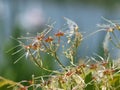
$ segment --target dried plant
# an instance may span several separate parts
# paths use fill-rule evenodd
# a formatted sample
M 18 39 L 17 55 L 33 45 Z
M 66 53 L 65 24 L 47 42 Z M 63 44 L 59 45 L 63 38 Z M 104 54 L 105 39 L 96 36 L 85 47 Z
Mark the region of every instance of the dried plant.
M 63 18 L 66 20 L 68 28 L 67 28 L 66 32 L 62 30 L 60 30 L 54 34 L 52 35 L 48 34 L 53 31 L 53 25 L 47 25 L 47 29 L 42 32 L 33 37 L 20 37 L 16 39 L 19 43 L 19 45 L 13 48 L 13 49 L 20 46 L 22 48 L 21 49 L 13 53 L 13 55 L 18 53 L 23 50 L 24 50 L 25 53 L 19 58 L 15 61 L 15 63 L 19 61 L 24 55 L 27 59 L 28 58 L 33 61 L 34 64 L 46 71 L 51 72 L 51 75 L 37 76 L 32 75 L 32 79 L 29 81 L 25 80 L 18 82 L 14 82 L 0 77 L 0 87 L 9 83 L 10 87 L 13 87 L 13 90 L 37 90 L 42 87 L 42 90 L 120 90 L 120 62 L 119 64 L 117 59 L 117 61 L 111 59 L 109 53 L 109 46 L 108 48 L 110 41 L 116 48 L 120 49 L 120 41 L 118 37 L 116 35 L 116 31 L 120 31 L 120 25 L 117 23 L 115 23 L 110 20 L 103 18 L 109 24 L 104 24 L 100 25 L 100 23 L 98 26 L 100 29 L 96 31 L 85 37 L 82 35 L 77 24 L 73 21 L 67 18 Z M 94 34 L 99 31 L 103 31 L 107 33 L 103 42 L 104 56 L 104 57 L 101 56 L 97 54 L 95 54 L 98 59 L 99 57 L 99 61 L 94 57 L 90 57 L 82 63 L 76 64 L 75 62 L 78 48 L 83 40 Z M 42 53 L 51 55 L 58 64 L 61 69 L 60 71 L 53 70 L 49 70 L 49 69 L 44 67 L 43 62 L 43 57 Z M 70 64 L 69 66 L 65 66 L 62 62 L 62 61 L 58 54 L 62 54 L 69 60 Z M 26 45 L 22 40 L 28 40 L 29 44 Z M 63 48 L 62 50 L 64 50 L 62 52 L 58 52 L 59 48 L 60 49 Z M 48 76 L 48 80 L 43 79 Z M 24 83 L 27 83 L 27 86 L 24 85 Z M 67 40 L 65 43 L 63 39 Z

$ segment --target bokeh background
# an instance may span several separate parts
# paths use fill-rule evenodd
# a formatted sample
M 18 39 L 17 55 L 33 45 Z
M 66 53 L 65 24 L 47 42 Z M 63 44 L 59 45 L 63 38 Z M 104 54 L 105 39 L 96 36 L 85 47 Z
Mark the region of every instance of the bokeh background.
M 21 53 L 13 56 L 10 54 L 14 52 L 19 48 L 13 50 L 9 53 L 6 53 L 7 51 L 18 44 L 19 43 L 9 37 L 12 37 L 16 38 L 22 35 L 26 36 L 29 31 L 30 34 L 34 34 L 38 32 L 41 32 L 43 27 L 44 27 L 50 17 L 52 19 L 51 20 L 56 22 L 55 26 L 56 30 L 60 30 L 65 22 L 64 18 L 62 17 L 66 17 L 73 20 L 74 21 L 79 25 L 80 29 L 83 34 L 87 35 L 97 30 L 96 24 L 103 23 L 105 22 L 101 18 L 101 16 L 113 20 L 120 20 L 120 0 L 0 0 L 0 76 L 16 81 L 20 81 L 25 79 L 29 80 L 33 74 L 36 76 L 40 75 L 49 74 L 48 73 L 36 67 L 30 60 L 26 60 L 25 58 L 22 58 L 18 63 L 14 64 L 13 63 L 17 58 L 21 56 Z M 84 57 L 93 55 L 93 53 L 97 53 L 102 55 L 102 42 L 105 36 L 105 32 L 100 32 L 86 39 L 83 42 L 79 50 L 79 54 L 78 57 L 80 58 L 84 58 Z M 56 67 L 52 61 L 51 63 L 52 57 L 47 56 L 44 56 L 45 60 L 45 65 L 46 63 L 47 68 L 52 69 Z M 112 56 L 116 57 L 119 57 L 119 53 L 118 53 Z M 4 88 L 0 89 L 0 90 L 4 90 Z M 113 53 L 115 52 L 117 51 L 113 51 Z

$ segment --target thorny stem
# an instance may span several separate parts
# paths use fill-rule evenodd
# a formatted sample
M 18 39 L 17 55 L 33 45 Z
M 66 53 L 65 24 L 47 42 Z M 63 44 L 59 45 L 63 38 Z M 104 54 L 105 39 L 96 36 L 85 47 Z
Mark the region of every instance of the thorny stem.
M 43 70 L 54 73 L 60 73 L 58 71 L 54 71 L 46 69 L 47 68 L 42 67 L 33 55 L 31 51 L 29 50 L 31 56 L 34 61 L 38 67 L 43 69 Z

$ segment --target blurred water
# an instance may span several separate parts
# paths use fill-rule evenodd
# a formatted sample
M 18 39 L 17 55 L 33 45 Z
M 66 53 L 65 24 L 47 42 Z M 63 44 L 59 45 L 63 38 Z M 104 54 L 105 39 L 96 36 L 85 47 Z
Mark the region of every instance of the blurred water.
M 90 3 L 80 2 L 74 1 L 76 2 L 69 2 L 68 0 L 64 0 L 60 2 L 59 0 L 55 2 L 53 1 L 50 2 L 49 0 L 25 0 L 27 1 L 19 0 L 12 0 L 12 2 L 9 0 L 1 0 L 0 2 L 0 6 L 2 7 L 0 10 L 0 40 L 3 42 L 0 42 L 0 55 L 1 53 L 0 59 L 1 57 L 0 61 L 2 61 L 2 56 L 4 45 L 7 44 L 9 38 L 11 34 L 13 27 L 18 23 L 23 27 L 28 25 L 28 27 L 32 25 L 30 23 L 25 21 L 26 20 L 28 20 L 24 18 L 26 12 L 31 12 L 31 10 L 36 9 L 41 12 L 42 12 L 42 15 L 38 15 L 39 19 L 37 20 L 42 20 L 39 18 L 44 18 L 43 21 L 44 19 L 43 23 L 46 22 L 49 17 L 56 21 L 56 25 L 55 28 L 58 29 L 62 27 L 65 22 L 66 21 L 62 18 L 65 17 L 69 18 L 71 19 L 77 23 L 80 27 L 81 32 L 83 33 L 87 32 L 86 33 L 87 36 L 89 33 L 94 31 L 97 30 L 96 24 L 103 22 L 103 20 L 101 20 L 101 16 L 111 19 L 120 19 L 120 14 L 119 10 L 120 6 L 120 3 L 109 4 L 109 2 L 113 2 L 110 0 L 108 3 L 104 4 L 104 2 L 100 4 L 96 2 Z M 81 49 L 82 53 L 80 53 L 81 56 L 90 55 L 94 52 L 97 52 L 97 48 L 98 48 L 101 41 L 103 40 L 104 36 L 105 33 L 99 33 L 95 35 L 88 38 L 84 41 Z M 38 21 L 32 23 L 37 23 L 37 25 L 41 24 L 41 22 L 40 21 L 36 22 Z M 24 30 L 26 29 L 26 30 L 30 32 L 32 31 L 29 31 L 30 28 L 25 27 Z M 26 14 L 29 15 L 29 14 L 30 13 Z M 25 23 L 24 24 L 24 25 L 21 24 Z M 32 30 L 34 29 L 33 27 Z M 34 16 L 33 18 L 35 18 Z M 4 42 L 3 40 L 4 38 Z M 83 52 L 84 50 L 84 54 Z M 114 0 L 113 1 L 114 3 Z

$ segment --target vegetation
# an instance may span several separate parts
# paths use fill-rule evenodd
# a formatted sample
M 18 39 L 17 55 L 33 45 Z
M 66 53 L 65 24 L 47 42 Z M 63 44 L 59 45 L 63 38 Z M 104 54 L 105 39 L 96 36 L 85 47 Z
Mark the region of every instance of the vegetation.
M 119 39 L 115 33 L 120 31 L 120 27 L 119 24 L 103 18 L 107 23 L 108 24 L 98 25 L 100 29 L 95 32 L 92 33 L 87 36 L 83 36 L 79 30 L 79 28 L 77 24 L 71 20 L 67 18 L 63 18 L 66 20 L 68 28 L 67 28 L 66 32 L 61 30 L 57 30 L 56 34 L 51 34 L 52 30 L 54 30 L 54 24 L 48 25 L 47 26 L 47 27 L 43 32 L 39 33 L 38 32 L 36 36 L 28 37 L 23 37 L 23 36 L 16 39 L 19 43 L 20 44 L 12 49 L 14 49 L 18 47 L 21 47 L 21 49 L 11 54 L 13 54 L 14 55 L 22 51 L 23 52 L 24 50 L 24 54 L 13 63 L 17 63 L 21 58 L 25 56 L 26 58 L 31 60 L 36 66 L 50 73 L 49 75 L 37 76 L 31 75 L 33 79 L 29 80 L 23 80 L 19 82 L 16 82 L 0 77 L 0 87 L 6 86 L 6 84 L 8 88 L 13 88 L 13 90 L 36 90 L 40 89 L 45 90 L 120 90 L 120 61 L 118 60 L 114 60 L 110 57 L 109 48 L 109 42 L 111 42 L 115 47 L 116 48 L 120 49 L 120 43 Z M 79 47 L 82 42 L 82 41 L 96 33 L 102 31 L 106 32 L 106 34 L 105 38 L 103 42 L 103 46 L 104 56 L 101 56 L 97 54 L 94 55 L 97 57 L 90 57 L 86 58 L 83 60 L 79 60 L 79 58 L 77 58 L 78 50 Z M 44 62 L 44 55 L 48 55 L 52 56 L 60 69 L 58 70 L 53 70 L 46 68 L 46 67 L 43 62 Z M 59 54 L 61 54 L 65 56 L 65 60 L 69 61 L 69 65 L 67 67 L 63 62 L 63 58 L 60 58 Z M 26 44 L 26 39 L 28 43 Z M 76 61 L 80 61 L 76 63 Z

